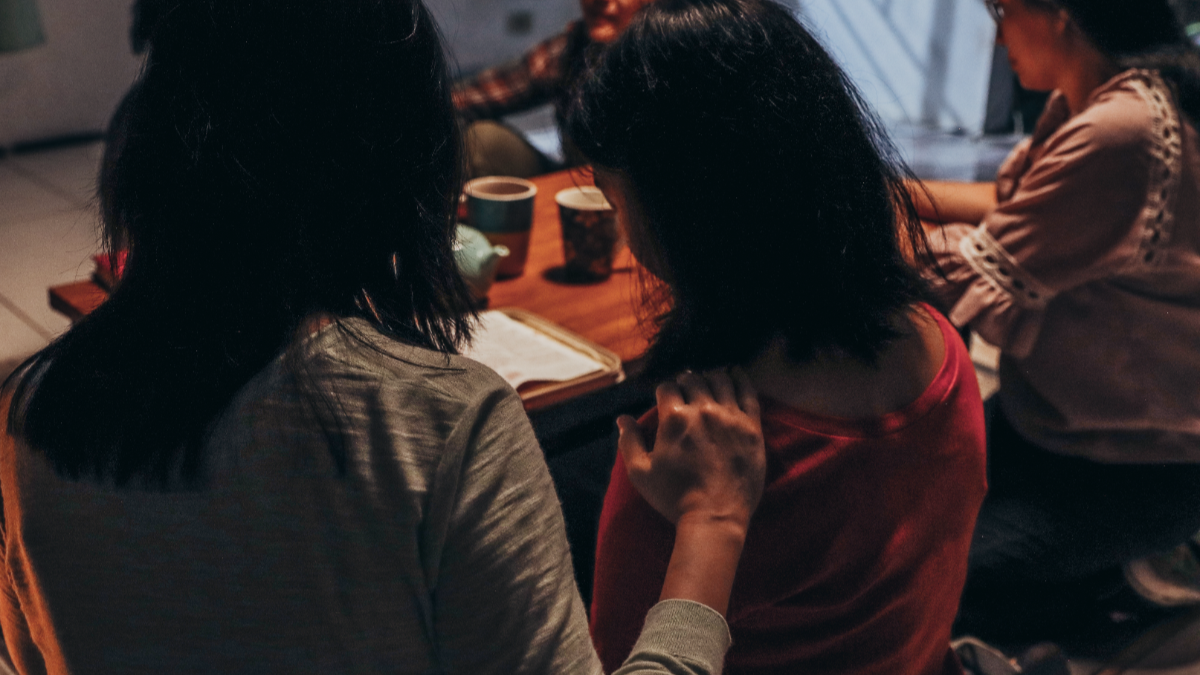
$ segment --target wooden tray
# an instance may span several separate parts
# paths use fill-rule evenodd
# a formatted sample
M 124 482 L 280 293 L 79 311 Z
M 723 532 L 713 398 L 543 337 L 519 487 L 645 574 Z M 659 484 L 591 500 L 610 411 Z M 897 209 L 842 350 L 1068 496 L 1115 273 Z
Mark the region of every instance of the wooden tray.
M 50 307 L 69 318 L 73 322 L 77 322 L 90 313 L 107 299 L 109 293 L 92 281 L 85 280 L 48 288 Z

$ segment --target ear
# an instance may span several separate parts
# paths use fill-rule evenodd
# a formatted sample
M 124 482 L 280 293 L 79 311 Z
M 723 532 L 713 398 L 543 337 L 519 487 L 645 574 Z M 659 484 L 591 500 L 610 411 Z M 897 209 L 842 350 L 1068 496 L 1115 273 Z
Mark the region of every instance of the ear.
M 1078 33 L 1077 27 L 1065 9 L 1060 8 L 1054 11 L 1053 25 L 1056 35 L 1061 37 L 1073 32 Z
M 1056 34 L 1064 44 L 1079 46 L 1084 46 L 1091 49 L 1095 49 L 1089 37 L 1084 33 L 1070 16 L 1063 8 L 1055 11 L 1053 22 L 1053 26 Z

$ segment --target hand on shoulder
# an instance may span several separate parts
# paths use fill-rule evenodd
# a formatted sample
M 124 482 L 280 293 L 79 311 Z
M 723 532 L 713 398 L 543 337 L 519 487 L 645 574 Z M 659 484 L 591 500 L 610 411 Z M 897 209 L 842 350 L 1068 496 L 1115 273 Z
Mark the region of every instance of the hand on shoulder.
M 617 420 L 620 430 L 619 447 L 631 482 L 648 503 L 673 523 L 698 520 L 737 526 L 744 531 L 761 497 L 765 478 L 765 454 L 757 396 L 747 375 L 738 367 L 729 372 L 721 370 L 700 374 L 689 371 L 657 388 L 658 428 L 650 450 L 644 431 L 631 416 L 623 416 Z

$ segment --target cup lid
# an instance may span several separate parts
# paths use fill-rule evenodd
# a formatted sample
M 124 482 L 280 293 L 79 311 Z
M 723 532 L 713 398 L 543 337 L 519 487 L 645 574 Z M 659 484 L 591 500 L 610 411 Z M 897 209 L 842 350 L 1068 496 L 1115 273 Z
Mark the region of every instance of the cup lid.
M 464 187 L 464 194 L 478 198 L 496 201 L 514 201 L 527 199 L 536 195 L 538 187 L 533 183 L 522 178 L 507 176 L 487 176 L 468 181 Z M 488 188 L 502 188 L 494 191 Z
M 560 190 L 555 196 L 555 202 L 562 206 L 578 210 L 611 210 L 612 208 L 600 189 L 592 186 L 577 186 Z

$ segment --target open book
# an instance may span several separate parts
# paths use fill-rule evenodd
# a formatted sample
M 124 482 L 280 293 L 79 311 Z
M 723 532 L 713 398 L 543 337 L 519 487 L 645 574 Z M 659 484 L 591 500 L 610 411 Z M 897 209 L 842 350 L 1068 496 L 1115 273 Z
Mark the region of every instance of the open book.
M 482 312 L 473 343 L 464 355 L 490 367 L 503 377 L 521 396 L 527 410 L 534 410 L 621 381 L 624 376 L 620 359 L 616 354 L 530 312 L 515 307 Z

